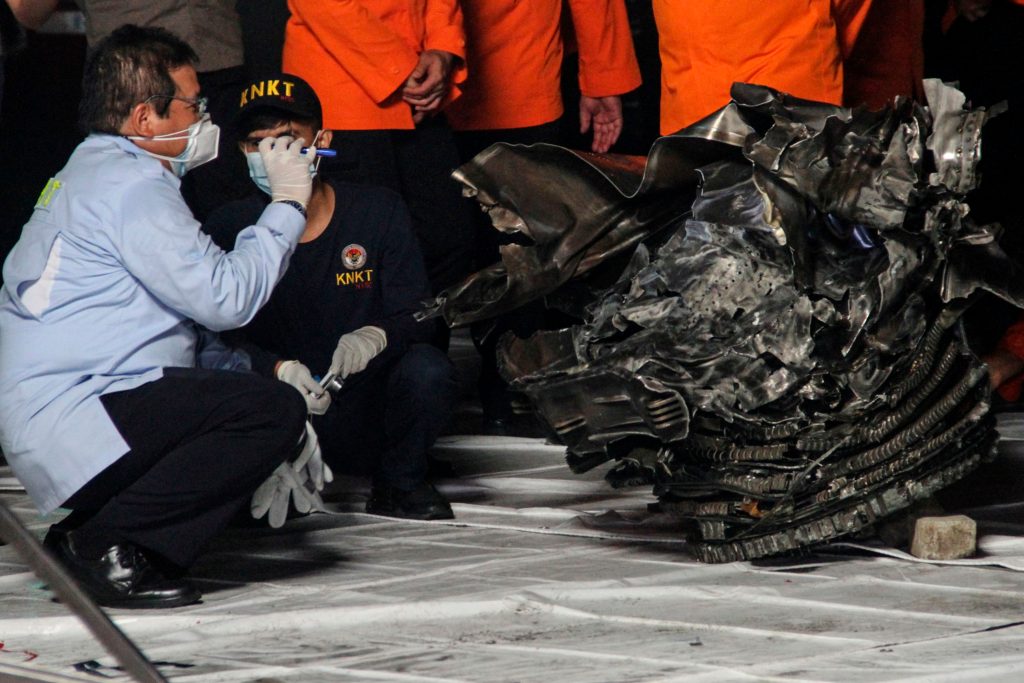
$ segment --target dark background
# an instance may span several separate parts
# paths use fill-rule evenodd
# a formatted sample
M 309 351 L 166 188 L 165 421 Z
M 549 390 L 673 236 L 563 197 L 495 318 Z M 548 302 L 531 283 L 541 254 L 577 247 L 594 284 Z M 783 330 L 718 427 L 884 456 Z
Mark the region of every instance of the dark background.
M 5 59 L 5 77 L 0 124 L 0 258 L 4 257 L 17 238 L 46 180 L 62 167 L 82 136 L 75 126 L 85 48 L 84 35 L 28 33 L 25 48 Z M 989 105 L 1008 99 L 1012 110 L 987 125 L 984 153 L 984 187 L 972 201 L 972 208 L 979 220 L 1003 222 L 1012 243 L 1021 232 L 1021 182 L 1024 178 L 1018 160 L 1024 158 L 1024 117 L 1020 116 L 1024 78 L 1024 9 L 996 0 L 989 16 L 974 23 L 959 21 L 943 36 L 938 23 L 946 0 L 927 0 L 929 11 L 925 41 L 927 75 L 958 81 L 975 105 Z M 660 85 L 657 37 L 650 0 L 626 0 L 644 84 L 624 99 L 625 128 L 615 152 L 644 155 L 658 133 L 658 96 Z M 241 0 L 237 5 L 242 22 L 247 64 L 255 72 L 278 68 L 287 10 L 285 0 Z M 576 64 L 570 55 L 565 64 L 563 83 L 567 113 L 563 122 L 569 146 L 586 147 L 586 141 L 577 134 Z M 69 1 L 61 9 L 75 9 Z
M 77 106 L 81 93 L 81 79 L 86 46 L 84 36 L 28 32 L 25 48 L 6 59 L 6 79 L 0 116 L 0 259 L 6 256 L 31 214 L 36 198 L 49 177 L 61 169 L 82 137 L 76 127 Z M 623 136 L 614 151 L 644 155 L 657 134 L 659 75 L 656 32 L 649 0 L 628 0 L 636 48 L 642 67 L 644 85 L 624 99 L 625 126 Z M 285 0 L 241 0 L 237 5 L 242 24 L 247 66 L 256 74 L 279 68 L 283 30 L 288 14 Z M 587 144 L 577 133 L 578 121 L 575 113 L 579 95 L 576 86 L 576 64 L 570 56 L 564 70 L 567 114 L 563 122 L 568 143 L 580 147 Z M 75 10 L 74 4 L 67 2 L 61 4 L 61 10 Z

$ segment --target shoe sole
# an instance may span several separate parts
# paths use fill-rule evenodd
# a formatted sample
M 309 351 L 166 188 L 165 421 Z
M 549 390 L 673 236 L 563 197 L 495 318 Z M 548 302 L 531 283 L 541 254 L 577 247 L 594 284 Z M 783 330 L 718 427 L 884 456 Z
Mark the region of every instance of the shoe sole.
M 94 597 L 94 600 L 100 605 L 104 607 L 126 609 L 162 609 L 179 607 L 197 603 L 201 601 L 202 595 L 197 592 L 165 599 L 124 599 L 104 600 Z

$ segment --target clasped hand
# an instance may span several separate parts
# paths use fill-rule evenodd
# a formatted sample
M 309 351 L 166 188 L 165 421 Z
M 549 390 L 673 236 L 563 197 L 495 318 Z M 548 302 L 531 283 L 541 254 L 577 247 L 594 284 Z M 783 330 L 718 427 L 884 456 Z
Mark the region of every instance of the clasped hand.
M 418 63 L 408 77 L 400 92 L 403 100 L 413 108 L 413 120 L 418 123 L 427 116 L 439 110 L 449 88 L 449 77 L 457 57 L 450 53 L 438 50 L 427 50 L 420 54 Z

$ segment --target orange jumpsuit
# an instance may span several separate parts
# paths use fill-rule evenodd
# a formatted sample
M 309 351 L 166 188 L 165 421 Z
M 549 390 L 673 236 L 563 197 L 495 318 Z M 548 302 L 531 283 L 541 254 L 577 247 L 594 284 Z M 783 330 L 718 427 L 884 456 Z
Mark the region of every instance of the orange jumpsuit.
M 492 130 L 538 126 L 558 119 L 563 113 L 560 79 L 564 46 L 561 24 L 563 0 L 467 0 L 463 5 L 468 46 L 469 77 L 463 88 L 463 96 L 446 110 L 447 118 L 455 130 Z M 581 90 L 586 96 L 599 97 L 624 94 L 640 85 L 640 75 L 623 0 L 567 0 L 579 49 Z
M 298 75 L 309 83 L 321 98 L 325 128 L 344 130 L 414 129 L 411 107 L 402 100 L 398 92 L 416 65 L 421 52 L 432 49 L 452 53 L 463 60 L 453 72 L 452 82 L 456 85 L 466 79 L 465 40 L 459 0 L 287 0 L 291 14 L 286 27 L 283 60 L 283 71 Z M 458 94 L 456 88 L 448 99 Z
M 802 98 L 841 104 L 843 92 L 842 60 L 851 51 L 872 0 L 730 0 L 726 2 L 699 2 L 695 0 L 652 0 L 658 30 L 662 69 L 661 132 L 667 134 L 693 123 L 728 103 L 731 84 L 738 81 L 766 85 Z

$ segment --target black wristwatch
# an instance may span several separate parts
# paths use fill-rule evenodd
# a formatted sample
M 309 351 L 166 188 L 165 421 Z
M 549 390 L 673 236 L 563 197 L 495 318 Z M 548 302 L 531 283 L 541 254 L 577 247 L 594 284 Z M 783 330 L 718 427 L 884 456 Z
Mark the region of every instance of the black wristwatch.
M 304 218 L 307 217 L 307 213 L 306 209 L 302 204 L 297 201 L 293 200 L 276 200 L 272 203 L 279 203 L 291 206 L 300 212 Z

